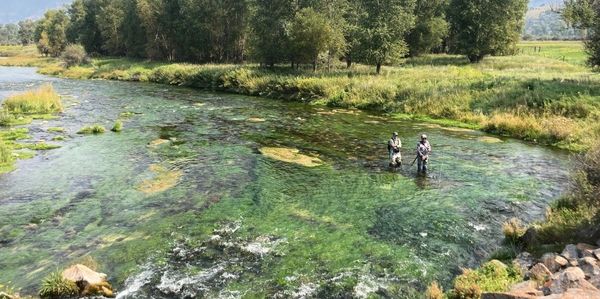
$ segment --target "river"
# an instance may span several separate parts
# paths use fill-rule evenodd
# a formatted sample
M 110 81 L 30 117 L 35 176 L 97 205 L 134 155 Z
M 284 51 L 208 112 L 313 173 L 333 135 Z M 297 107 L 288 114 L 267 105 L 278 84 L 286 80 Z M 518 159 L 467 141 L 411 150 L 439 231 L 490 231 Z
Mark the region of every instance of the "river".
M 475 131 L 446 128 L 351 110 L 340 110 L 274 100 L 200 91 L 181 87 L 110 81 L 57 79 L 36 74 L 33 68 L 1 68 L 0 73 L 0 98 L 50 82 L 63 97 L 66 109 L 56 120 L 38 120 L 28 126 L 32 140 L 50 140 L 57 135 L 67 136 L 66 141 L 48 141 L 62 148 L 37 153 L 34 158 L 17 162 L 17 170 L 0 176 L 0 283 L 10 282 L 27 294 L 35 294 L 44 275 L 78 262 L 90 264 L 105 273 L 122 298 L 219 297 L 301 297 L 308 294 L 321 297 L 350 293 L 358 297 L 371 293 L 411 296 L 418 294 L 434 278 L 446 284 L 463 267 L 476 266 L 501 244 L 501 223 L 514 216 L 527 222 L 543 218 L 547 204 L 561 195 L 568 183 L 568 154 L 559 151 L 506 138 L 497 139 Z M 420 176 L 408 165 L 394 172 L 387 168 L 386 142 L 392 131 L 398 131 L 404 143 L 404 164 L 411 163 L 418 136 L 427 133 L 434 149 L 428 176 Z M 308 167 L 263 156 L 259 150 L 263 147 L 295 148 L 324 162 L 322 166 Z M 123 132 L 84 136 L 75 133 L 83 126 L 98 123 L 110 128 L 117 118 L 124 120 Z M 50 127 L 63 127 L 66 133 L 49 132 Z

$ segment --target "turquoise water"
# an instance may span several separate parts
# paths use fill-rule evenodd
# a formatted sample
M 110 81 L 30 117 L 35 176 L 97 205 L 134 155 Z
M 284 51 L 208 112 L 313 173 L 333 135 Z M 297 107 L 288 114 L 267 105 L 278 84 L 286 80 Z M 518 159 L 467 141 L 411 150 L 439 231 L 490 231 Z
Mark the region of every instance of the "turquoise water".
M 35 293 L 43 276 L 76 262 L 94 260 L 99 271 L 104 272 L 123 298 L 224 297 L 315 297 L 418 296 L 429 282 L 435 279 L 447 284 L 460 267 L 476 266 L 498 247 L 501 240 L 501 223 L 514 216 L 527 222 L 542 218 L 547 204 L 559 196 L 567 186 L 568 157 L 565 153 L 509 139 L 496 143 L 486 143 L 481 132 L 446 129 L 429 124 L 393 120 L 380 115 L 241 96 L 211 93 L 177 87 L 119 82 L 65 80 L 39 76 L 30 68 L 0 68 L 0 98 L 49 82 L 63 97 L 67 109 L 57 120 L 37 121 L 28 126 L 32 140 L 50 140 L 58 134 L 67 137 L 56 150 L 39 152 L 33 159 L 18 161 L 17 170 L 0 177 L 0 283 L 9 281 L 25 293 Z M 261 156 L 259 149 L 264 146 L 294 148 L 324 161 L 324 165 L 310 168 Z M 428 133 L 434 150 L 428 176 L 417 175 L 415 167 L 408 167 L 413 158 L 413 149 L 421 133 Z M 399 132 L 404 144 L 404 168 L 394 171 L 387 168 L 386 142 L 392 130 Z M 89 136 L 75 134 L 84 125 L 101 124 L 109 129 L 118 118 L 124 122 L 124 132 Z M 143 192 L 145 182 L 159 182 L 156 166 L 174 181 L 155 192 Z M 64 127 L 67 133 L 48 132 L 49 127 Z

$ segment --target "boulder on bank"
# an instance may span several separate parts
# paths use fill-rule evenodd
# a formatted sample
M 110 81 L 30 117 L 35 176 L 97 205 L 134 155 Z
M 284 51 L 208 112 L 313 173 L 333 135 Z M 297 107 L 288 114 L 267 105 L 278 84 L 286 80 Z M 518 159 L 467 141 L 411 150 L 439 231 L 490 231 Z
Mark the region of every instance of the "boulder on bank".
M 76 264 L 63 271 L 62 276 L 66 279 L 76 283 L 80 290 L 81 296 L 99 295 L 107 297 L 114 297 L 113 291 L 111 285 L 107 281 L 107 274 L 96 272 L 86 266 L 80 264 Z
M 569 289 L 579 289 L 593 291 L 599 291 L 592 284 L 585 280 L 585 274 L 580 268 L 576 267 L 569 267 L 559 274 L 557 278 L 549 283 L 548 288 L 551 294 L 558 294 L 565 293 Z
M 568 244 L 565 248 L 561 254 L 563 257 L 570 261 L 575 260 L 579 258 L 578 251 L 576 245 L 572 244 Z

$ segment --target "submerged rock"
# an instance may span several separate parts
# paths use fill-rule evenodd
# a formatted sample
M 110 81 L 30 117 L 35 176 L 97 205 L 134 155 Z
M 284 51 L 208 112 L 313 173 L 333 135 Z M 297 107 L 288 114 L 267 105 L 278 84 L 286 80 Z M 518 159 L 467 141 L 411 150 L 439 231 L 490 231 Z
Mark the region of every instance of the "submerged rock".
M 162 166 L 155 164 L 149 166 L 149 170 L 155 174 L 152 179 L 147 179 L 141 182 L 137 189 L 142 192 L 148 194 L 156 193 L 165 191 L 171 188 L 176 185 L 179 181 L 183 173 L 179 170 L 170 170 Z
M 501 139 L 493 137 L 487 136 L 482 136 L 484 137 L 480 137 L 476 139 L 481 142 L 493 144 L 496 143 L 502 143 L 503 141 Z
M 249 118 L 246 120 L 249 122 L 263 122 L 267 121 L 263 118 L 253 117 Z
M 288 148 L 268 147 L 264 147 L 259 150 L 265 156 L 277 160 L 290 163 L 293 163 L 308 167 L 314 167 L 322 165 L 323 161 L 316 157 L 312 157 L 304 154 L 300 154 L 298 149 Z

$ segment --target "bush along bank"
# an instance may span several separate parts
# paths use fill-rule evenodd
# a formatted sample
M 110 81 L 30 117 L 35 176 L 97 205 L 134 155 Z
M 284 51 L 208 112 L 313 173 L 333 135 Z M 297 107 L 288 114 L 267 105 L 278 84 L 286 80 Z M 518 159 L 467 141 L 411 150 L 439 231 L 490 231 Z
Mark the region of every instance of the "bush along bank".
M 368 67 L 357 65 L 350 70 L 339 68 L 329 71 L 312 72 L 282 68 L 265 69 L 255 65 L 202 65 L 139 61 L 120 58 L 98 58 L 87 64 L 68 67 L 61 64 L 43 64 L 39 71 L 43 74 L 80 79 L 100 79 L 150 82 L 295 101 L 339 107 L 363 109 L 410 116 L 417 119 L 446 119 L 448 124 L 459 125 L 577 151 L 588 149 L 600 133 L 600 101 L 596 100 L 600 93 L 600 89 L 587 69 L 548 58 L 524 56 L 502 57 L 491 57 L 476 65 L 465 64 L 460 57 L 445 55 L 436 55 L 421 58 L 407 59 L 403 67 L 390 67 L 382 76 L 373 75 Z

